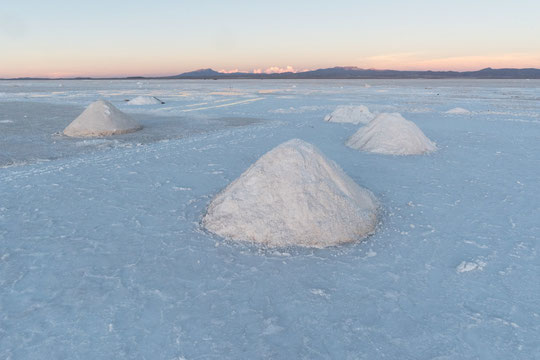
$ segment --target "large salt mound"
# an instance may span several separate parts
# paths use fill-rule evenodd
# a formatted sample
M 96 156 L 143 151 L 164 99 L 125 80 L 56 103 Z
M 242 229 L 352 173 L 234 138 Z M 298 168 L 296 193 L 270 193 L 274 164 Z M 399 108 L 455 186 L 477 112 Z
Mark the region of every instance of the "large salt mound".
M 472 113 L 468 110 L 460 107 L 456 107 L 456 108 L 451 109 L 445 112 L 447 114 L 470 114 Z
M 79 115 L 73 122 L 64 129 L 63 133 L 68 136 L 77 137 L 82 137 L 105 136 L 134 132 L 143 128 L 137 122 L 119 110 L 109 102 L 102 100 L 98 100 L 87 107 L 84 112 Z
M 325 116 L 324 120 L 329 122 L 344 123 L 362 124 L 366 124 L 372 120 L 376 116 L 371 113 L 367 107 L 363 105 L 356 106 L 348 105 L 339 105 L 332 113 Z
M 128 105 L 151 105 L 162 104 L 163 102 L 155 97 L 151 96 L 138 96 L 133 99 L 128 101 Z
M 301 140 L 294 139 L 278 146 L 264 155 L 238 178 L 213 199 L 202 222 L 205 228 L 214 233 L 229 239 L 252 242 L 274 247 L 280 247 L 294 245 L 298 246 L 322 248 L 352 241 L 365 237 L 374 231 L 377 219 L 377 201 L 371 192 L 360 187 L 333 162 L 329 160 L 314 146 Z
M 437 150 L 436 145 L 426 137 L 422 131 L 412 122 L 405 119 L 398 113 L 381 113 L 366 126 L 361 128 L 347 141 L 346 145 L 352 148 L 375 153 L 398 155 L 410 155 L 427 153 Z

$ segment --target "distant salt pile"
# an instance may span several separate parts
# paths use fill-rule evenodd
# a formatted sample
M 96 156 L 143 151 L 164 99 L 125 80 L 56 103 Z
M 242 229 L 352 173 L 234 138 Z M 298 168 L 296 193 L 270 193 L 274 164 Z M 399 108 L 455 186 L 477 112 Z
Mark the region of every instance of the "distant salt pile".
M 128 101 L 129 106 L 130 105 L 152 105 L 163 104 L 164 102 L 157 98 L 152 96 L 138 96 L 133 99 Z
M 329 122 L 344 123 L 362 124 L 366 124 L 372 120 L 376 116 L 371 113 L 367 107 L 363 105 L 356 106 L 350 105 L 339 105 L 333 112 L 325 116 L 324 120 Z
M 472 113 L 468 110 L 460 107 L 456 107 L 456 108 L 451 109 L 445 112 L 447 114 L 463 114 L 463 115 L 467 114 L 471 114 Z
M 436 145 L 426 137 L 420 129 L 412 122 L 405 119 L 398 113 L 381 113 L 366 126 L 361 128 L 347 141 L 346 145 L 352 148 L 375 153 L 397 155 L 411 155 L 428 153 L 437 150 Z
M 297 246 L 322 248 L 352 241 L 365 237 L 374 231 L 377 220 L 377 201 L 371 192 L 359 186 L 332 161 L 328 159 L 314 146 L 301 140 L 294 139 L 278 146 L 264 155 L 237 179 L 213 199 L 202 222 L 206 229 L 225 238 L 262 244 L 272 247 Z
M 82 113 L 68 126 L 63 131 L 64 135 L 75 137 L 86 137 L 105 136 L 128 133 L 137 131 L 143 128 L 137 122 L 119 110 L 109 102 L 102 100 L 98 100 L 88 106 L 86 110 Z

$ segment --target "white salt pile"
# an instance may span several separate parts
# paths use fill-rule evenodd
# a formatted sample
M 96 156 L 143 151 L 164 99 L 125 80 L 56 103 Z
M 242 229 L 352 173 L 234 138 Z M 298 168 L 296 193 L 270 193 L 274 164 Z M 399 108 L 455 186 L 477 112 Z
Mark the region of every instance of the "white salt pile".
M 436 145 L 426 137 L 420 129 L 412 122 L 405 119 L 398 113 L 381 113 L 366 126 L 361 128 L 347 141 L 346 145 L 352 148 L 375 153 L 398 155 L 410 155 L 427 153 L 437 150 Z
M 470 114 L 472 113 L 468 110 L 460 107 L 456 107 L 456 108 L 451 109 L 445 112 L 447 114 Z
M 294 139 L 278 146 L 264 155 L 237 179 L 213 199 L 202 222 L 205 228 L 214 233 L 229 239 L 252 242 L 274 247 L 297 246 L 322 248 L 361 239 L 374 232 L 377 220 L 377 201 L 371 192 L 359 186 L 332 161 L 328 159 L 314 146 L 299 139 Z
M 339 105 L 333 112 L 325 116 L 324 120 L 329 122 L 344 123 L 362 124 L 366 124 L 372 120 L 376 116 L 371 113 L 367 107 L 363 105 L 356 106 L 350 105 Z
M 130 105 L 150 105 L 163 104 L 163 102 L 157 98 L 152 96 L 138 96 L 133 99 L 129 100 L 128 103 Z
M 137 131 L 143 128 L 137 122 L 119 110 L 109 102 L 103 100 L 99 100 L 89 105 L 85 111 L 78 116 L 73 122 L 64 129 L 63 133 L 68 136 L 75 137 L 82 137 L 105 136 L 128 133 Z

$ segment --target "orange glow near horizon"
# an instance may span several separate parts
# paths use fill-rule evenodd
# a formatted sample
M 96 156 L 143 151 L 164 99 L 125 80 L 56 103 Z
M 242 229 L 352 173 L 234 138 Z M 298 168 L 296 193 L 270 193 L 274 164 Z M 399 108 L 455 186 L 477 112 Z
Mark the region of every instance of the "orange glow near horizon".
M 382 69 L 404 70 L 463 71 L 474 71 L 489 67 L 494 68 L 536 68 L 540 67 L 540 54 L 533 54 L 517 53 L 488 56 L 458 56 L 427 59 L 422 59 L 417 53 L 402 53 L 400 54 L 392 54 L 368 57 L 364 59 L 359 67 Z
M 224 72 L 277 73 L 289 71 L 296 72 L 338 66 L 356 66 L 360 68 L 369 69 L 413 70 L 418 71 L 428 70 L 439 71 L 476 71 L 487 67 L 496 68 L 521 68 L 540 67 L 540 54 L 513 53 L 488 56 L 462 56 L 431 58 L 419 53 L 397 53 L 382 55 L 359 57 L 354 60 L 343 60 L 333 59 L 325 61 L 320 61 L 316 64 L 305 64 L 291 65 L 287 63 L 276 65 L 271 63 L 258 66 L 246 65 L 226 67 L 215 63 L 190 61 L 182 64 L 182 60 L 158 59 L 154 60 L 136 59 L 125 57 L 108 60 L 97 58 L 86 58 L 79 56 L 70 57 L 66 56 L 62 59 L 46 57 L 39 61 L 29 58 L 19 61 L 12 60 L 0 67 L 0 78 L 33 77 L 46 77 L 50 78 L 71 77 L 116 77 L 139 76 L 165 76 L 174 75 L 203 68 L 212 68 L 217 71 Z M 227 63 L 233 62 L 229 59 Z

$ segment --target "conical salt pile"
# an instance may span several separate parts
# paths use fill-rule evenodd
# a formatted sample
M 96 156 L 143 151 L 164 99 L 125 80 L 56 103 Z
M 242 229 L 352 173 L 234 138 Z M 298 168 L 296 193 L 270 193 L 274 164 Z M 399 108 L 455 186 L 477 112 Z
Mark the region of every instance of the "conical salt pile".
M 329 122 L 344 123 L 362 124 L 366 124 L 372 120 L 376 116 L 371 113 L 367 107 L 363 105 L 356 106 L 348 105 L 339 105 L 333 112 L 325 116 L 324 120 Z
M 137 122 L 108 102 L 103 100 L 99 100 L 89 105 L 85 111 L 78 116 L 71 124 L 64 129 L 63 133 L 68 136 L 75 137 L 88 137 L 105 136 L 128 133 L 137 131 L 143 128 Z
M 361 239 L 374 232 L 377 221 L 377 201 L 371 192 L 359 186 L 333 162 L 329 160 L 314 146 L 301 140 L 294 139 L 278 146 L 264 155 L 237 179 L 215 197 L 202 221 L 204 227 L 214 233 L 230 239 L 258 243 L 273 247 L 279 247 L 291 245 L 322 248 Z
M 412 122 L 405 119 L 398 113 L 382 113 L 368 124 L 357 131 L 346 143 L 347 146 L 356 149 L 375 153 L 397 155 L 411 155 L 428 153 L 436 150 L 437 148 L 435 144 L 425 136 L 423 132 Z

